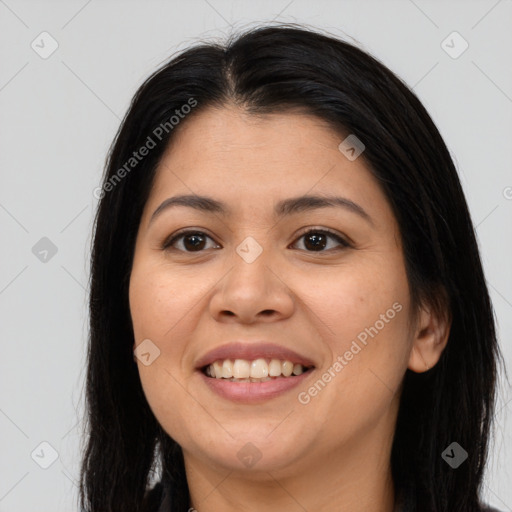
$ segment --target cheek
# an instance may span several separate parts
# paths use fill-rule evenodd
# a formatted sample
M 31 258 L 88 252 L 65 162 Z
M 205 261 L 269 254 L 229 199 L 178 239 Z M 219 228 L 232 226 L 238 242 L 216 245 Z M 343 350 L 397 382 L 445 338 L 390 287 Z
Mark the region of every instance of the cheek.
M 140 360 L 136 360 L 143 392 L 154 415 L 167 432 L 171 432 L 176 439 L 186 442 L 188 434 L 183 428 L 183 416 L 194 416 L 198 412 L 192 409 L 190 397 L 183 385 L 184 377 L 180 363 L 185 347 L 185 342 L 190 334 L 191 325 L 198 320 L 194 315 L 194 305 L 198 300 L 198 290 L 185 285 L 176 272 L 172 274 L 158 266 L 134 264 L 130 280 L 129 294 L 130 308 L 136 345 L 149 338 L 160 350 L 158 357 L 151 364 L 146 366 Z
M 389 260 L 385 266 L 382 260 L 377 264 L 354 265 L 327 278 L 317 279 L 314 287 L 304 287 L 308 307 L 313 310 L 319 326 L 329 326 L 324 340 L 331 354 L 317 381 L 311 383 L 311 387 L 302 390 L 301 403 L 309 402 L 306 407 L 316 407 L 323 426 L 339 434 L 342 424 L 348 436 L 362 429 L 371 428 L 387 413 L 406 370 L 409 350 L 408 335 L 408 321 L 410 310 L 408 283 L 405 272 L 398 262 Z M 347 411 L 351 411 L 351 417 L 347 418 Z
M 401 259 L 390 255 L 360 261 L 356 264 L 338 269 L 335 275 L 315 280 L 315 286 L 305 286 L 312 281 L 304 282 L 304 294 L 308 297 L 307 304 L 314 312 L 320 327 L 328 326 L 324 340 L 331 354 L 327 365 L 335 378 L 324 372 L 325 381 L 329 381 L 327 393 L 321 392 L 326 399 L 326 403 L 344 401 L 348 410 L 361 410 L 367 406 L 367 415 L 374 415 L 386 407 L 393 395 L 389 390 L 395 391 L 401 382 L 407 366 L 409 350 L 409 325 L 410 303 L 407 277 Z M 323 390 L 321 382 L 316 388 Z M 347 396 L 347 389 L 352 390 Z
M 338 270 L 335 275 L 331 274 L 321 277 L 316 276 L 313 284 L 310 277 L 304 280 L 302 291 L 298 292 L 327 328 L 332 348 L 343 349 L 346 343 L 361 334 L 360 339 L 364 340 L 364 332 L 369 336 L 367 329 L 373 326 L 381 333 L 392 331 L 396 334 L 405 331 L 407 314 L 409 310 L 409 294 L 406 276 L 399 264 L 386 266 L 376 265 L 360 265 Z
M 183 319 L 190 310 L 196 296 L 195 287 L 185 286 L 176 274 L 171 275 L 163 269 L 156 267 L 150 267 L 134 266 L 130 280 L 129 300 L 135 338 L 137 343 L 146 338 L 153 339 L 158 342 L 173 336 L 180 319 Z

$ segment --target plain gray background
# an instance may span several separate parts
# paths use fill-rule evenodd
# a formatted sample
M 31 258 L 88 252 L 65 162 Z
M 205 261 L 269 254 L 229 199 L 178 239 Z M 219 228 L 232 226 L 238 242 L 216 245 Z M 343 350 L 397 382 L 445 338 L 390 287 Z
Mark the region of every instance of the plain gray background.
M 88 260 L 93 214 L 98 203 L 92 192 L 99 185 L 106 152 L 132 97 L 142 80 L 173 54 L 199 39 L 218 38 L 261 22 L 273 20 L 306 23 L 356 43 L 382 61 L 413 87 L 439 128 L 455 160 L 477 230 L 483 260 L 498 323 L 502 350 L 509 366 L 512 358 L 512 243 L 511 239 L 512 201 L 512 0 L 437 1 L 417 0 L 376 1 L 274 0 L 257 2 L 221 0 L 159 1 L 35 1 L 0 0 L 1 66 L 0 70 L 1 148 L 0 222 L 2 238 L 0 277 L 1 346 L 0 371 L 0 512 L 77 511 L 77 491 L 87 323 Z M 512 394 L 508 383 L 501 379 L 496 420 L 496 435 L 486 478 L 485 499 L 503 511 L 512 511 L 512 426 L 510 420 Z

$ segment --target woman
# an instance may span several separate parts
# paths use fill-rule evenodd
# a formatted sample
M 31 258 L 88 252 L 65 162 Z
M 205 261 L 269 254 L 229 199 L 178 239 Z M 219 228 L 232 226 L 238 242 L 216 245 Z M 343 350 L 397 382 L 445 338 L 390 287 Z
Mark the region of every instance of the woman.
M 292 25 L 253 29 L 225 45 L 203 44 L 181 53 L 147 79 L 136 94 L 111 149 L 95 226 L 90 305 L 91 327 L 87 381 L 88 435 L 82 468 L 81 505 L 86 511 L 175 511 L 262 510 L 474 512 L 485 510 L 480 497 L 494 409 L 498 350 L 492 310 L 468 208 L 450 154 L 427 112 L 407 86 L 375 59 L 346 42 Z M 162 480 L 150 490 L 153 477 Z

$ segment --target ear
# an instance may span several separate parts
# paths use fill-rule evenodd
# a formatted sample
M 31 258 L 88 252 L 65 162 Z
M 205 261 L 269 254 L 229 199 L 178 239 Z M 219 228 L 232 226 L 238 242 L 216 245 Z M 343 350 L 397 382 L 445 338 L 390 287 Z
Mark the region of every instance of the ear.
M 412 349 L 410 354 L 408 368 L 417 373 L 426 372 L 436 365 L 440 358 L 443 351 L 447 345 L 451 324 L 451 319 L 449 314 L 436 312 L 433 308 L 423 306 L 420 311 L 414 334 Z

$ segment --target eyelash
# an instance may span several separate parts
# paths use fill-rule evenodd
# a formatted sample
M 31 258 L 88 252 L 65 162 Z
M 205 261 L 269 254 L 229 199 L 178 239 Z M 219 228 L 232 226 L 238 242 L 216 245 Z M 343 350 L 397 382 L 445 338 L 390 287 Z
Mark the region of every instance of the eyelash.
M 191 254 L 203 252 L 207 249 L 196 251 L 189 251 L 177 249 L 171 247 L 176 241 L 189 235 L 199 235 L 204 236 L 213 240 L 213 238 L 199 230 L 192 230 L 188 230 L 182 231 L 168 237 L 163 243 L 161 249 L 164 250 L 178 250 L 178 251 Z M 351 247 L 351 245 L 339 235 L 335 232 L 325 228 L 309 228 L 297 237 L 296 241 L 311 233 L 318 233 L 326 235 L 334 239 L 344 248 Z M 312 253 L 323 253 L 332 251 L 333 249 L 329 249 L 318 251 L 305 251 Z

